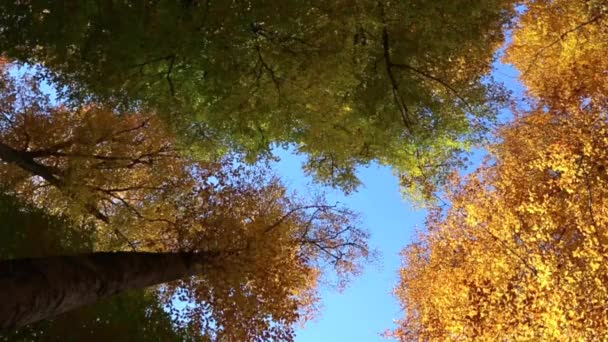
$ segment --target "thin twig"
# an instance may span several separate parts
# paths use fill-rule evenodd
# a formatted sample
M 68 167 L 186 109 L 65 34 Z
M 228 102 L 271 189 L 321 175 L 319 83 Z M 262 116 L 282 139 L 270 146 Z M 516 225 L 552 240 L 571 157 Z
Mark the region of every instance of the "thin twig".
M 393 63 L 392 66 L 398 68 L 406 69 L 416 73 L 424 77 L 436 82 L 440 84 L 454 94 L 467 108 L 469 112 L 473 113 L 473 109 L 471 105 L 464 99 L 456 89 L 446 82 L 426 72 L 407 64 L 401 63 Z
M 590 19 L 568 30 L 560 35 L 559 37 L 549 44 L 542 47 L 532 56 L 531 61 L 527 68 L 521 75 L 526 75 L 536 63 L 541 54 L 547 49 L 551 48 L 562 40 L 568 35 L 574 32 L 579 30 L 585 26 L 593 23 L 597 21 L 602 18 L 603 14 L 598 14 Z

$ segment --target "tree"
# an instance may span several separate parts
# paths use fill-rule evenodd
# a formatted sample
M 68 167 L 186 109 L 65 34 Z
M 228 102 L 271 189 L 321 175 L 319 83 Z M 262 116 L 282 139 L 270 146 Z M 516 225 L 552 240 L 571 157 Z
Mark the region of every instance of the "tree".
M 421 235 L 419 242 L 406 248 L 400 283 L 395 291 L 407 313 L 392 335 L 403 341 L 424 340 L 564 340 L 585 341 L 602 339 L 608 332 L 604 303 L 608 298 L 606 259 L 607 255 L 606 176 L 608 130 L 605 67 L 606 44 L 605 40 L 606 4 L 602 1 L 538 1 L 527 1 L 506 58 L 521 71 L 521 78 L 532 94 L 531 110 L 515 113 L 515 121 L 502 128 L 499 134 L 500 141 L 491 147 L 492 156 L 479 170 L 462 180 L 455 176 L 448 196 L 451 206 L 447 208 L 435 208 L 427 223 L 428 232 Z
M 444 212 L 437 210 L 427 223 L 428 233 L 423 235 L 420 242 L 409 247 L 404 252 L 405 263 L 396 292 L 407 311 L 406 317 L 394 334 L 402 340 L 440 340 L 451 339 L 474 340 L 594 340 L 606 335 L 608 331 L 604 304 L 608 298 L 608 270 L 606 266 L 608 236 L 604 227 L 608 224 L 606 182 L 608 124 L 605 107 L 589 106 L 581 108 L 574 104 L 566 110 L 539 109 L 519 118 L 501 132 L 502 143 L 494 146 L 494 159 L 458 186 L 450 196 L 452 206 Z
M 184 341 L 193 339 L 185 329 L 173 324 L 173 319 L 163 309 L 156 295 L 148 291 L 133 291 L 70 313 L 14 331 L 3 331 L 0 337 L 1 341 L 80 341 L 91 338 L 102 339 L 120 336 L 123 340 L 136 341 Z M 30 258 L 73 253 L 85 253 L 93 250 L 92 234 L 93 226 L 75 227 L 68 219 L 47 214 L 42 210 L 26 206 L 15 198 L 0 192 L 0 259 Z
M 521 72 L 521 79 L 535 97 L 542 99 L 549 97 L 553 98 L 552 106 L 556 106 L 560 101 L 566 105 L 574 101 L 581 102 L 590 100 L 605 101 L 608 90 L 608 83 L 605 76 L 605 71 L 608 67 L 605 57 L 608 46 L 606 40 L 607 7 L 605 1 L 563 0 L 554 1 L 538 0 L 525 1 L 526 11 L 520 16 L 518 28 L 513 31 L 513 41 L 506 51 L 506 61 L 515 65 Z
M 494 52 L 503 39 L 502 27 L 511 19 L 514 0 L 407 1 L 293 1 L 283 4 L 265 0 L 249 2 L 183 1 L 68 1 L 30 0 L 17 2 L 3 2 L 0 6 L 0 51 L 9 57 L 48 68 L 48 75 L 71 100 L 96 98 L 98 102 L 120 104 L 129 108 L 145 107 L 164 118 L 183 139 L 198 146 L 198 155 L 206 158 L 232 151 L 243 153 L 249 161 L 271 155 L 273 147 L 290 145 L 309 158 L 304 168 L 320 180 L 350 191 L 358 186 L 354 168 L 375 161 L 392 166 L 401 174 L 405 188 L 412 194 L 428 194 L 460 160 L 458 155 L 479 140 L 492 120 L 503 94 L 484 76 L 490 68 Z
M 37 322 L 131 289 L 138 289 L 200 274 L 211 264 L 214 255 L 210 253 L 154 253 L 119 252 L 115 253 L 95 253 L 73 256 L 62 256 L 6 260 L 0 263 L 1 276 L 0 281 L 2 305 L 0 312 L 0 329 L 13 329 Z
M 355 214 L 346 209 L 326 204 L 322 198 L 305 201 L 287 192 L 277 179 L 257 169 L 237 165 L 227 158 L 215 163 L 199 162 L 183 154 L 183 148 L 156 117 L 135 112 L 118 114 L 101 104 L 90 104 L 75 111 L 53 103 L 37 88 L 38 82 L 27 77 L 16 79 L 5 73 L 1 83 L 0 106 L 4 115 L 0 122 L 0 163 L 1 182 L 9 191 L 25 201 L 54 213 L 61 213 L 78 222 L 96 222 L 96 251 L 133 249 L 139 252 L 157 252 L 154 257 L 182 255 L 217 255 L 197 277 L 187 277 L 193 273 L 176 274 L 165 281 L 186 276 L 179 282 L 162 286 L 164 304 L 171 305 L 176 296 L 194 305 L 184 311 L 185 319 L 198 330 L 214 338 L 249 340 L 272 338 L 291 339 L 294 322 L 308 317 L 314 312 L 317 285 L 328 265 L 336 271 L 340 283 L 358 271 L 360 258 L 368 258 L 367 235 L 357 225 Z M 5 282 L 14 287 L 16 279 L 9 276 Z M 160 266 L 155 269 L 157 273 L 167 271 Z M 156 282 L 141 282 L 137 285 L 151 285 Z M 126 263 L 115 269 L 126 269 Z
M 137 228 L 149 235 L 161 226 L 177 226 L 177 221 L 168 221 L 176 215 L 170 210 L 177 210 L 178 197 L 197 190 L 197 175 L 211 178 L 213 171 L 220 171 L 220 164 L 197 163 L 183 156 L 173 138 L 156 118 L 139 113 L 125 113 L 118 115 L 110 109 L 95 105 L 75 110 L 51 103 L 48 97 L 41 92 L 36 81 L 28 77 L 14 78 L 4 73 L 1 85 L 0 106 L 4 115 L 0 119 L 0 157 L 4 162 L 0 167 L 3 184 L 22 198 L 49 209 L 53 212 L 63 213 L 78 221 L 86 220 L 92 215 L 108 227 L 130 227 L 130 223 L 144 222 L 148 226 Z M 113 230 L 124 242 L 123 232 Z

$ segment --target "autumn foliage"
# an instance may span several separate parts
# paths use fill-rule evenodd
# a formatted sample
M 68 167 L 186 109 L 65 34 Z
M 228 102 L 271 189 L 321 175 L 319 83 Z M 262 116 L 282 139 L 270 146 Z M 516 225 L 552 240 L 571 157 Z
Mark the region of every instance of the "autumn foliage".
M 277 179 L 260 169 L 247 168 L 228 158 L 212 163 L 193 160 L 156 117 L 139 113 L 116 113 L 113 109 L 95 104 L 75 109 L 52 103 L 39 88 L 37 81 L 27 76 L 15 77 L 5 72 L 0 80 L 0 104 L 3 115 L 0 119 L 0 177 L 2 187 L 22 201 L 83 224 L 92 224 L 96 227 L 93 238 L 96 251 L 123 250 L 166 252 L 210 252 L 216 256 L 200 276 L 163 286 L 160 295 L 166 305 L 173 306 L 177 298 L 194 304 L 174 313 L 201 335 L 216 339 L 243 340 L 292 339 L 293 324 L 310 318 L 316 310 L 318 285 L 327 269 L 336 271 L 334 284 L 340 286 L 359 270 L 361 258 L 368 258 L 367 234 L 359 228 L 356 215 L 348 209 L 326 203 L 321 197 L 305 200 L 287 192 Z
M 204 341 L 293 341 L 295 324 L 313 318 L 318 309 L 319 285 L 328 281 L 341 288 L 371 255 L 367 234 L 353 211 L 327 202 L 322 196 L 305 199 L 289 192 L 272 173 L 253 163 L 270 158 L 279 145 L 307 157 L 303 170 L 325 184 L 350 192 L 358 188 L 357 167 L 376 163 L 392 167 L 406 196 L 427 201 L 441 195 L 443 200 L 431 203 L 425 229 L 402 253 L 404 262 L 395 293 L 405 312 L 388 336 L 403 341 L 593 341 L 608 337 L 608 58 L 608 5 L 605 0 L 293 1 L 280 4 L 276 1 L 69 1 L 27 0 L 0 3 L 0 194 L 39 218 L 61 218 L 61 227 L 81 227 L 91 250 L 206 255 L 199 275 L 162 285 L 142 296 L 125 297 L 137 314 L 153 308 L 161 329 L 178 340 L 182 334 Z M 503 59 L 520 70 L 519 80 L 527 87 L 524 101 L 512 103 L 513 120 L 495 130 L 496 136 L 487 143 L 499 109 L 508 100 L 503 88 L 487 76 L 507 29 L 510 37 Z M 466 175 L 454 171 L 465 163 L 462 153 L 485 141 L 489 155 L 478 169 Z M 30 240 L 44 246 L 44 235 Z M 52 99 L 44 87 L 55 86 Z
M 560 102 L 569 103 L 587 98 L 605 99 L 608 92 L 608 83 L 605 71 L 608 67 L 606 56 L 608 49 L 607 35 L 608 9 L 605 1 L 591 0 L 532 0 L 523 2 L 527 9 L 519 19 L 518 28 L 513 31 L 513 41 L 507 50 L 505 61 L 517 67 L 521 73 L 520 79 L 528 88 L 532 95 L 541 100 L 548 97 L 558 101 L 552 101 L 553 107 Z
M 500 129 L 497 143 L 489 147 L 490 155 L 481 168 L 467 176 L 454 176 L 446 196 L 450 205 L 434 208 L 427 221 L 427 232 L 421 233 L 419 241 L 403 250 L 404 265 L 401 271 L 401 281 L 395 292 L 406 312 L 397 329 L 389 334 L 403 341 L 443 341 L 447 340 L 584 341 L 602 340 L 608 333 L 605 304 L 608 299 L 608 270 L 606 266 L 608 235 L 607 169 L 608 163 L 608 124 L 606 94 L 605 58 L 607 51 L 605 29 L 605 3 L 600 1 L 527 1 L 511 46 L 507 50 L 507 60 L 519 68 L 522 81 L 530 90 L 532 110 L 516 110 L 514 121 Z
M 404 252 L 405 264 L 397 293 L 408 313 L 395 334 L 402 340 L 430 339 L 435 340 L 457 339 L 484 340 L 508 339 L 519 340 L 592 340 L 608 333 L 608 327 L 603 306 L 608 298 L 606 259 L 606 246 L 608 236 L 603 228 L 607 222 L 606 181 L 608 126 L 605 114 L 592 108 L 566 113 L 537 111 L 529 114 L 501 131 L 504 142 L 494 147 L 495 158 L 463 181 L 455 180 L 453 192 L 448 195 L 452 205 L 447 211 L 436 209 L 427 221 L 428 232 L 421 237 L 421 242 L 408 247 Z

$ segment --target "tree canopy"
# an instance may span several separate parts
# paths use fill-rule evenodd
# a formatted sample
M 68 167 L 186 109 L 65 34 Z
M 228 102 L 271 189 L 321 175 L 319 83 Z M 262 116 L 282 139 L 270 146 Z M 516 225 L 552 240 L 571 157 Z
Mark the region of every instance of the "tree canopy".
M 309 159 L 304 168 L 320 180 L 348 191 L 355 189 L 359 182 L 355 175 L 355 167 L 375 161 L 393 166 L 402 177 L 407 193 L 427 195 L 461 159 L 457 157 L 486 131 L 504 94 L 485 77 L 490 68 L 495 50 L 503 40 L 503 27 L 511 19 L 514 0 L 441 1 L 293 1 L 282 3 L 263 0 L 239 2 L 193 1 L 71 1 L 29 0 L 1 3 L 0 8 L 0 52 L 8 57 L 34 64 L 40 63 L 67 97 L 77 101 L 93 98 L 105 103 L 121 104 L 129 108 L 147 108 L 164 118 L 183 139 L 198 146 L 198 155 L 206 158 L 232 151 L 243 153 L 250 161 L 272 154 L 272 147 L 292 145 Z
M 552 98 L 551 105 L 556 106 L 560 101 L 567 105 L 573 102 L 594 101 L 605 101 L 608 87 L 605 72 L 607 68 L 605 54 L 608 49 L 606 38 L 606 15 L 608 8 L 604 1 L 545 1 L 533 0 L 524 2 L 527 8 L 519 20 L 518 28 L 513 31 L 513 41 L 507 49 L 505 61 L 514 64 L 521 72 L 521 80 L 528 88 L 532 95 L 539 99 Z
M 307 158 L 303 169 L 317 180 L 350 193 L 360 184 L 356 168 L 373 163 L 393 167 L 406 196 L 427 200 L 442 192 L 447 202 L 431 203 L 424 232 L 401 253 L 404 261 L 395 293 L 405 312 L 388 336 L 404 341 L 493 340 L 599 340 L 608 335 L 605 304 L 608 300 L 608 192 L 608 106 L 607 47 L 608 7 L 605 0 L 380 0 L 292 1 L 132 0 L 0 1 L 0 219 L 12 209 L 19 214 L 8 220 L 25 229 L 10 232 L 0 223 L 0 233 L 7 238 L 0 257 L 13 257 L 25 252 L 49 254 L 69 248 L 106 252 L 65 262 L 74 264 L 100 256 L 139 258 L 205 257 L 204 267 L 196 275 L 158 286 L 155 291 L 135 292 L 77 313 L 79 323 L 106 316 L 106 323 L 86 323 L 98 336 L 114 329 L 143 338 L 244 341 L 294 340 L 294 324 L 312 318 L 318 309 L 319 286 L 327 280 L 342 287 L 372 255 L 356 213 L 318 197 L 304 199 L 291 192 L 258 161 L 273 159 L 275 148 L 289 148 Z M 522 102 L 515 102 L 489 75 L 500 45 L 505 44 L 504 61 L 515 66 L 528 92 Z M 495 133 L 482 166 L 470 174 L 458 173 L 467 150 L 485 141 L 489 133 Z M 55 334 L 70 315 L 17 332 L 24 336 Z M 494 131 L 497 111 L 511 99 L 513 120 Z M 152 319 L 149 331 L 118 322 L 128 307 L 133 322 Z M 73 336 L 86 337 L 89 330 L 79 325 Z M 55 99 L 42 88 L 53 86 Z M 27 73 L 14 68 L 26 64 Z M 505 43 L 507 28 L 513 38 Z
M 606 335 L 608 327 L 603 304 L 607 301 L 606 234 L 606 146 L 608 129 L 605 111 L 572 109 L 567 113 L 535 111 L 503 129 L 501 136 L 505 141 L 494 147 L 495 159 L 462 182 L 456 184 L 450 196 L 452 207 L 444 212 L 436 210 L 427 222 L 428 233 L 404 251 L 405 264 L 401 274 L 401 282 L 396 292 L 408 312 L 396 334 L 402 341 L 447 339 L 482 340 L 512 339 L 517 340 L 594 340 Z
M 527 1 L 512 43 L 507 50 L 507 60 L 519 68 L 522 80 L 532 95 L 529 110 L 514 112 L 515 120 L 498 131 L 498 142 L 490 147 L 491 155 L 482 167 L 469 176 L 454 178 L 448 197 L 450 206 L 435 208 L 427 222 L 427 230 L 418 241 L 405 249 L 401 280 L 395 292 L 407 312 L 392 335 L 403 341 L 426 340 L 556 340 L 585 341 L 602 339 L 608 332 L 604 303 L 608 300 L 606 260 L 607 256 L 606 155 L 608 136 L 605 66 L 605 3 L 600 1 Z
M 290 340 L 295 322 L 310 318 L 316 309 L 318 285 L 326 270 L 334 269 L 337 286 L 359 271 L 360 262 L 368 257 L 367 233 L 360 228 L 355 214 L 348 209 L 326 203 L 321 197 L 305 200 L 287 192 L 278 179 L 261 169 L 249 168 L 227 159 L 216 162 L 199 162 L 183 154 L 173 137 L 157 117 L 136 112 L 117 114 L 110 108 L 95 104 L 72 110 L 59 103 L 51 103 L 39 88 L 37 81 L 26 76 L 13 76 L 4 71 L 1 80 L 0 105 L 3 115 L 0 119 L 0 180 L 9 192 L 32 205 L 67 217 L 79 223 L 95 224 L 94 238 L 96 251 L 125 250 L 164 252 L 211 252 L 218 256 L 201 276 L 162 286 L 162 303 L 173 307 L 175 297 L 192 304 L 177 314 L 200 333 L 215 339 L 251 340 L 272 338 Z

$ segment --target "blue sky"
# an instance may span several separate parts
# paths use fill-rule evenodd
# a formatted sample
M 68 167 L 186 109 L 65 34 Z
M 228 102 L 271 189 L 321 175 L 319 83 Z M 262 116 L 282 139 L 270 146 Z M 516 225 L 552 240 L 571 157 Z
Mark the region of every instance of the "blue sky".
M 322 290 L 322 309 L 319 317 L 298 331 L 296 341 L 300 342 L 339 341 L 379 341 L 384 339 L 380 336 L 383 330 L 390 328 L 393 319 L 402 316 L 398 303 L 390 294 L 397 281 L 397 273 L 400 263 L 399 253 L 403 246 L 414 237 L 416 225 L 422 227 L 425 213 L 421 210 L 415 210 L 403 200 L 399 190 L 397 179 L 387 167 L 372 166 L 361 170 L 359 174 L 365 185 L 356 193 L 347 197 L 336 191 L 329 193 L 328 198 L 330 202 L 338 201 L 342 204 L 363 214 L 364 225 L 372 234 L 370 244 L 381 251 L 381 258 L 379 262 L 366 267 L 365 272 L 354 280 L 343 292 L 339 293 L 334 290 Z M 302 159 L 283 152 L 279 163 L 275 167 L 289 188 L 303 190 L 310 180 L 303 175 L 300 167 Z
M 358 277 L 341 293 L 326 289 L 322 291 L 322 309 L 318 317 L 297 330 L 296 341 L 301 342 L 347 341 L 352 342 L 388 341 L 381 334 L 385 330 L 394 328 L 394 320 L 403 317 L 403 313 L 392 291 L 398 280 L 398 271 L 401 264 L 400 251 L 415 238 L 417 230 L 424 229 L 425 211 L 414 208 L 404 200 L 399 190 L 397 179 L 389 168 L 376 165 L 359 170 L 359 175 L 364 184 L 358 192 L 347 197 L 337 191 L 329 191 L 328 198 L 331 202 L 337 201 L 352 209 L 361 213 L 364 225 L 371 233 L 370 245 L 380 251 L 380 263 L 368 266 L 362 276 Z M 275 164 L 274 168 L 289 188 L 306 194 L 306 189 L 312 185 L 311 179 L 305 176 L 301 169 L 303 158 L 281 150 L 278 154 L 281 160 Z M 517 70 L 498 61 L 494 66 L 493 77 L 512 91 L 515 99 L 522 99 L 523 89 L 517 80 Z M 479 164 L 485 153 L 480 149 L 472 158 L 473 168 Z M 509 121 L 512 115 L 505 109 L 500 116 L 502 122 Z

